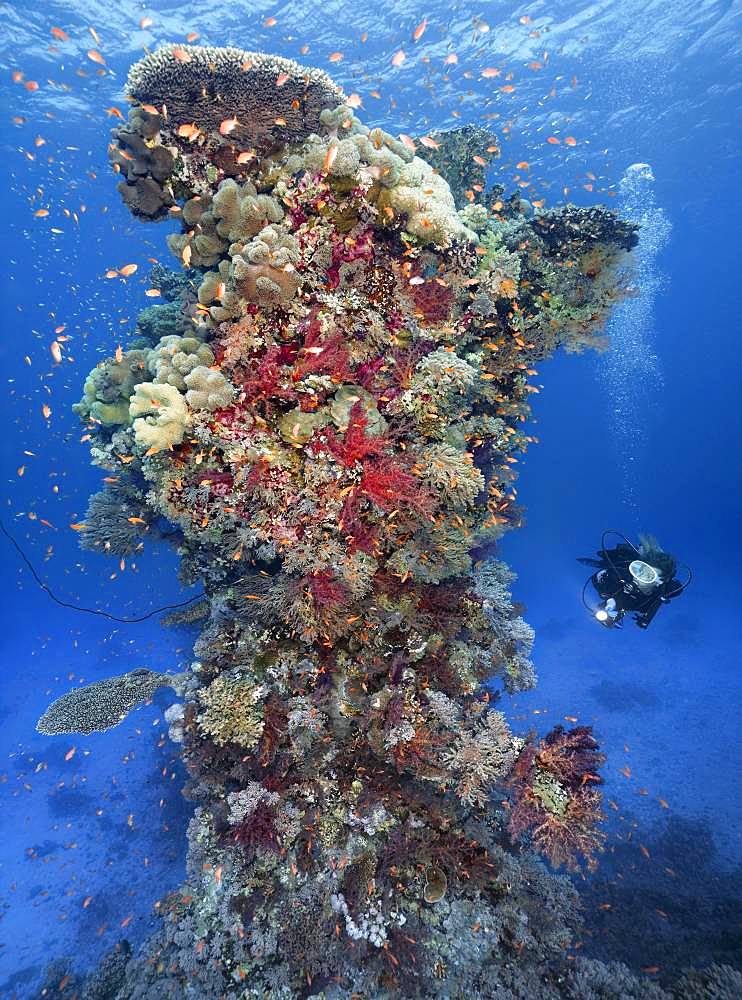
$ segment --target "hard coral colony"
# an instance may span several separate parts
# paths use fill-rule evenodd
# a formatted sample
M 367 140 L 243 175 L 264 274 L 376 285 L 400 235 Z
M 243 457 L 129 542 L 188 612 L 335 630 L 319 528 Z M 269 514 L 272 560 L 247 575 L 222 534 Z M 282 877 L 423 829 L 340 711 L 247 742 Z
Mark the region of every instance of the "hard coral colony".
M 380 128 L 366 129 L 325 73 L 240 49 L 163 48 L 133 66 L 127 86 L 134 107 L 115 132 L 109 155 L 126 205 L 141 219 L 181 218 L 182 232 L 167 239 L 187 278 L 167 278 L 169 303 L 144 310 L 131 347 L 91 372 L 79 410 L 91 433 L 93 462 L 118 478 L 90 507 L 84 543 L 117 552 L 166 519 L 181 558 L 184 582 L 203 581 L 209 619 L 194 647 L 197 661 L 176 682 L 182 701 L 167 712 L 191 777 L 186 792 L 198 804 L 191 823 L 188 886 L 174 897 L 145 962 L 131 964 L 127 996 L 493 996 L 501 988 L 524 989 L 534 961 L 562 956 L 572 892 L 519 843 L 528 838 L 555 863 L 573 866 L 579 853 L 591 863 L 601 844 L 596 745 L 588 730 L 556 731 L 539 744 L 515 736 L 481 685 L 498 677 L 509 693 L 532 687 L 531 631 L 513 606 L 505 564 L 472 561 L 518 519 L 513 468 L 526 445 L 533 364 L 562 345 L 572 351 L 595 343 L 612 305 L 625 294 L 620 268 L 637 239 L 633 228 L 602 208 L 535 211 L 519 198 L 458 209 L 443 174 Z M 139 511 L 122 535 L 111 510 Z M 93 729 L 89 696 L 80 709 L 85 730 Z

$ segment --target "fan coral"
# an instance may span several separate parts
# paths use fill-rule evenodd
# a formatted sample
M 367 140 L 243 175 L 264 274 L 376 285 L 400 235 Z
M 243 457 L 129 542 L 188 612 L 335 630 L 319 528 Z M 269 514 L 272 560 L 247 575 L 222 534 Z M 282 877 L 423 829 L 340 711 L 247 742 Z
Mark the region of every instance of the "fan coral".
M 141 548 L 143 535 L 150 529 L 155 518 L 145 499 L 144 493 L 130 482 L 107 484 L 105 489 L 91 496 L 80 535 L 81 548 L 91 550 L 101 550 L 112 555 L 127 556 Z
M 481 205 L 460 214 L 444 177 L 383 129 L 363 126 L 324 73 L 240 50 L 168 46 L 131 68 L 129 119 L 115 130 L 111 158 L 125 201 L 135 215 L 179 218 L 182 229 L 168 241 L 188 275 L 179 310 L 163 310 L 148 325 L 161 336 L 133 372 L 105 360 L 84 405 L 94 461 L 144 498 L 149 517 L 171 521 L 184 581 L 201 581 L 208 600 L 194 661 L 168 718 L 190 774 L 186 792 L 198 805 L 189 830 L 189 886 L 146 957 L 127 965 L 127 996 L 160 996 L 169 990 L 152 969 L 167 968 L 174 995 L 274 997 L 494 996 L 516 975 L 524 995 L 539 963 L 562 963 L 572 905 L 569 889 L 511 846 L 506 826 L 558 863 L 571 864 L 579 851 L 591 862 L 600 842 L 596 744 L 584 729 L 525 743 L 492 706 L 495 683 L 512 692 L 533 686 L 532 631 L 513 606 L 507 567 L 478 559 L 520 516 L 514 488 L 516 458 L 531 441 L 526 432 L 534 362 L 558 348 L 594 345 L 613 304 L 626 293 L 621 270 L 635 232 L 606 210 L 537 214 L 517 196 L 493 216 Z M 95 402 L 129 410 L 111 426 L 95 422 Z M 510 817 L 501 802 L 511 789 Z

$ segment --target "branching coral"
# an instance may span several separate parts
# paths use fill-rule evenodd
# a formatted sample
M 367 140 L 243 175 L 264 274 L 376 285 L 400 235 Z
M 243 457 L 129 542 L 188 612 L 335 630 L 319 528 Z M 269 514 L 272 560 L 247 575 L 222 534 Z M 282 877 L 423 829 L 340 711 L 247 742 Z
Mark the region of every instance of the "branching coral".
M 153 333 L 139 369 L 106 360 L 85 395 L 94 461 L 145 488 L 146 517 L 172 521 L 184 580 L 204 583 L 208 616 L 180 702 L 167 715 L 189 771 L 187 794 L 199 804 L 190 829 L 189 892 L 173 905 L 178 922 L 155 943 L 184 991 L 208 998 L 247 989 L 245 996 L 430 996 L 499 995 L 501 984 L 563 954 L 572 897 L 532 860 L 514 853 L 505 826 L 558 863 L 572 864 L 578 852 L 591 862 L 600 842 L 595 743 L 584 729 L 524 745 L 481 691 L 485 681 L 515 692 L 533 685 L 532 632 L 513 605 L 508 570 L 499 562 L 478 563 L 483 548 L 520 520 L 513 485 L 516 456 L 525 449 L 533 364 L 562 344 L 574 348 L 594 343 L 613 303 L 625 293 L 620 271 L 634 232 L 608 211 L 539 213 L 515 196 L 493 216 L 479 203 L 459 212 L 445 178 L 384 129 L 363 126 L 324 73 L 240 50 L 170 46 L 142 60 L 130 72 L 130 119 L 115 131 L 111 157 L 126 202 L 136 215 L 179 217 L 183 227 L 168 242 L 188 274 L 179 311 L 166 307 L 143 323 Z M 130 964 L 130 996 L 151 976 L 145 962 Z M 123 418 L 107 427 L 91 408 L 112 403 Z M 466 936 L 463 958 L 452 953 L 450 934 Z M 509 818 L 500 803 L 509 787 L 513 804 Z

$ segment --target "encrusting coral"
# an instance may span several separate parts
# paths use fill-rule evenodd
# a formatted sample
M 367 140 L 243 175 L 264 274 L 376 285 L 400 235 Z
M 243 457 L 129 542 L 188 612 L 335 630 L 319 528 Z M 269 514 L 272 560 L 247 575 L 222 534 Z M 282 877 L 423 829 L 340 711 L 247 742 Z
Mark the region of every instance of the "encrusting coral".
M 191 777 L 186 793 L 199 805 L 191 824 L 188 886 L 163 905 L 163 930 L 129 968 L 122 997 L 366 997 L 540 996 L 539 968 L 562 959 L 573 917 L 572 890 L 523 848 L 523 841 L 565 866 L 600 849 L 598 751 L 589 730 L 555 731 L 539 743 L 517 737 L 494 706 L 496 679 L 511 693 L 533 686 L 532 632 L 511 602 L 509 570 L 484 551 L 520 518 L 514 483 L 517 455 L 525 450 L 534 363 L 557 349 L 595 345 L 613 304 L 627 292 L 621 268 L 637 235 L 606 209 L 537 211 L 519 198 L 458 208 L 442 174 L 385 131 L 365 128 L 324 73 L 240 50 L 170 46 L 144 58 L 130 71 L 130 120 L 115 130 L 111 156 L 126 204 L 141 217 L 181 216 L 183 231 L 168 241 L 191 281 L 172 287 L 190 313 L 194 337 L 165 322 L 185 314 L 168 303 L 146 322 L 160 333 L 131 379 L 112 379 L 111 403 L 130 393 L 126 419 L 103 419 L 98 375 L 85 407 L 95 464 L 143 487 L 150 513 L 174 523 L 184 581 L 204 583 L 209 616 L 169 719 Z

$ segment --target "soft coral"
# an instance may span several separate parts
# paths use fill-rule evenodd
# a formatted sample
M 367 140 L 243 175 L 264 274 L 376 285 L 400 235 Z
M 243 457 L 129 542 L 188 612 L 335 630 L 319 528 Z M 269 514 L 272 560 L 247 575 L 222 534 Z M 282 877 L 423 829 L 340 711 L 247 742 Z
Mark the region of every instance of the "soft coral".
M 379 507 L 387 512 L 395 508 L 414 512 L 419 515 L 431 516 L 433 504 L 432 499 L 416 477 L 391 457 L 385 457 L 375 462 L 367 460 L 363 462 L 363 471 L 359 487 L 361 491 Z
M 365 434 L 368 422 L 360 403 L 356 403 L 351 410 L 347 427 L 341 439 L 332 427 L 322 432 L 325 446 L 342 465 L 348 468 L 365 459 L 383 457 L 388 442 L 386 438 L 378 436 L 369 437 Z
M 513 840 L 529 832 L 534 848 L 543 854 L 556 866 L 563 865 L 572 870 L 577 869 L 577 856 L 582 854 L 591 870 L 596 867 L 595 853 L 602 849 L 605 835 L 598 825 L 604 816 L 601 810 L 601 794 L 593 785 L 602 781 L 596 772 L 605 757 L 600 751 L 589 727 L 577 727 L 568 731 L 558 725 L 537 744 L 532 741 L 526 744 L 513 770 L 511 779 L 512 799 L 508 830 Z

